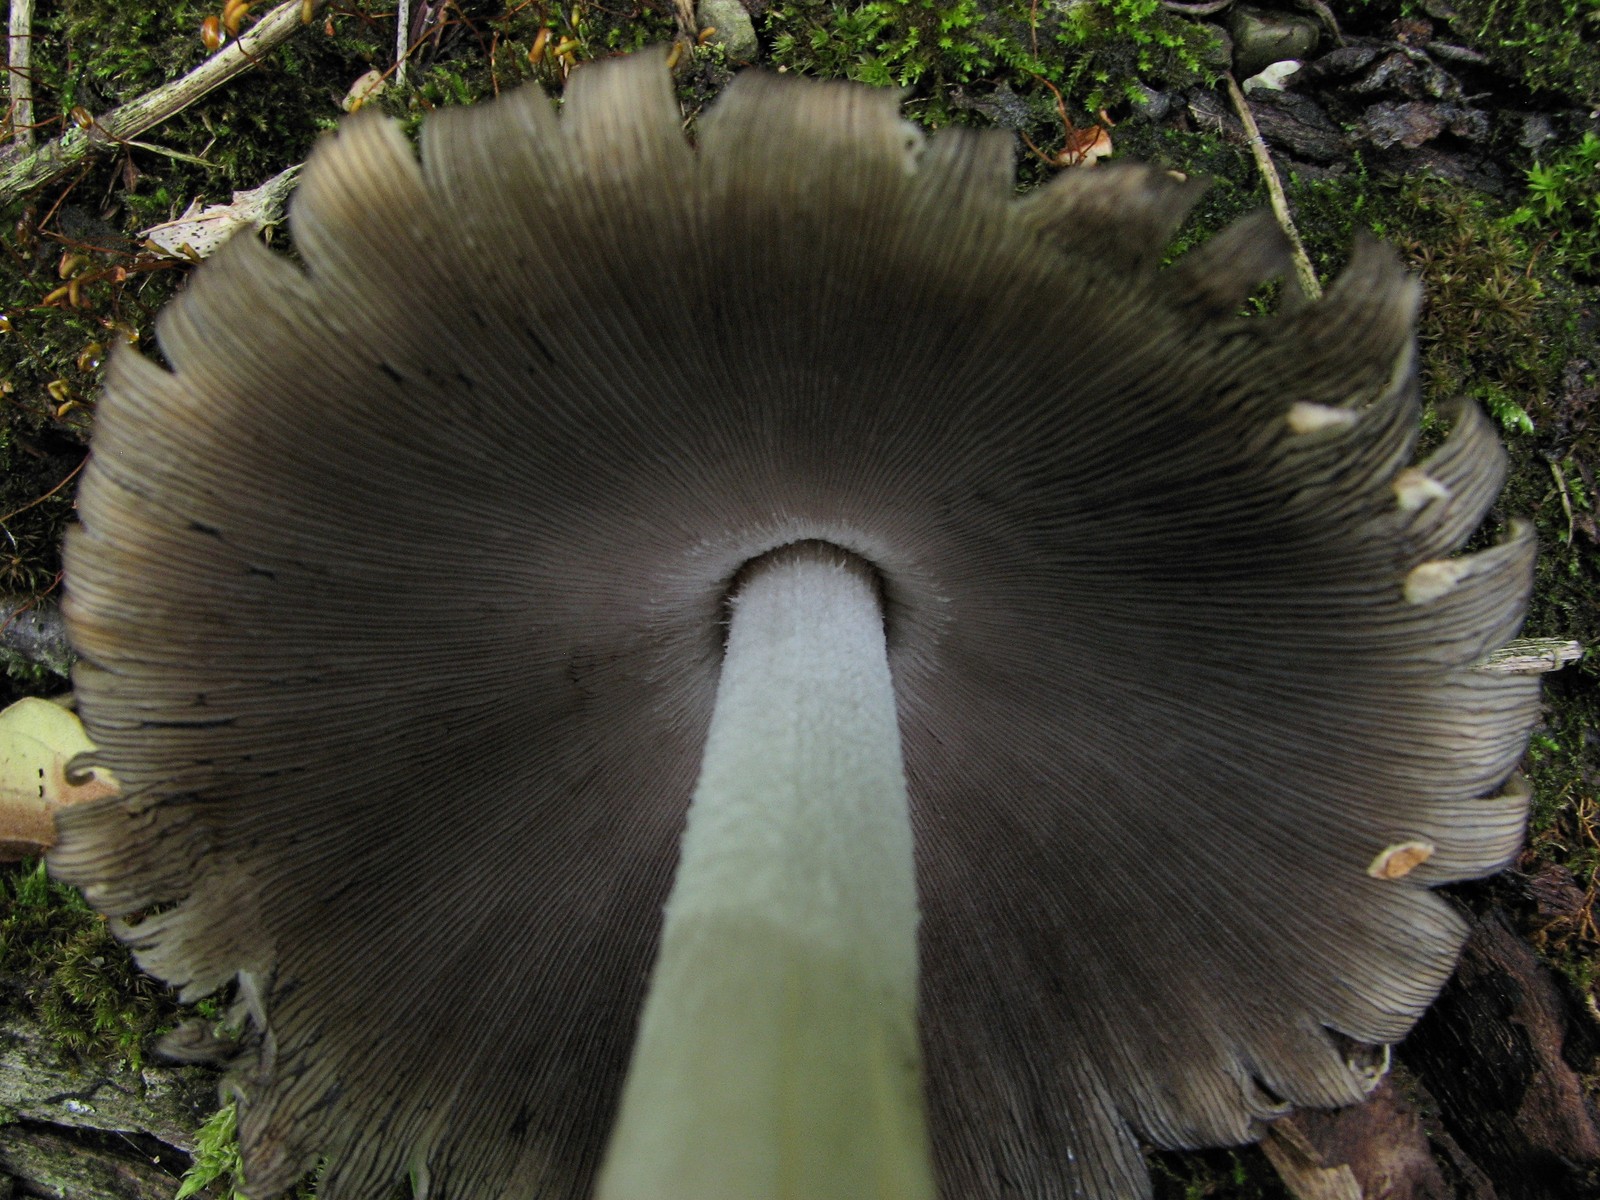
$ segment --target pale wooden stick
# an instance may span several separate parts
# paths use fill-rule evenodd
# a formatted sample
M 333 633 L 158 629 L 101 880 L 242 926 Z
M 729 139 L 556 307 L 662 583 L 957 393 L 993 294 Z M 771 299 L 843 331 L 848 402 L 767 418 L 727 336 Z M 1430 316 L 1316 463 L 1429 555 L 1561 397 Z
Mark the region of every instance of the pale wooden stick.
M 1523 638 L 1513 640 L 1476 665 L 1475 669 L 1481 672 L 1499 674 L 1539 674 L 1559 670 L 1582 657 L 1584 650 L 1578 641 L 1560 638 Z
M 34 0 L 11 0 L 9 20 L 8 61 L 10 102 L 10 117 L 13 134 L 13 146 L 28 147 L 34 143 L 34 116 L 31 74 L 32 19 Z
M 679 54 L 687 55 L 693 52 L 697 46 L 699 33 L 696 0 L 673 0 L 673 9 L 678 32 L 675 42 L 681 49 L 675 52 L 674 57 L 669 62 L 675 66 Z
M 1350 1166 L 1342 1164 L 1331 1167 L 1300 1130 L 1292 1124 L 1293 1118 L 1285 1118 L 1271 1124 L 1260 1144 L 1263 1151 L 1294 1200 L 1363 1200 L 1363 1191 Z
M 398 86 L 402 86 L 406 83 L 407 67 L 407 57 L 409 48 L 410 18 L 409 0 L 397 0 L 396 17 L 396 33 L 394 83 Z
M 307 24 L 323 0 L 286 0 L 263 17 L 257 24 L 186 75 L 94 119 L 87 129 L 74 126 L 59 138 L 0 168 L 0 205 L 63 176 L 96 150 L 114 146 L 163 122 L 250 67 Z
M 1245 97 L 1230 71 L 1223 76 L 1236 112 L 1244 127 L 1251 149 L 1267 188 L 1273 212 L 1290 242 L 1296 277 L 1303 295 L 1310 300 L 1320 299 L 1322 291 L 1314 269 L 1293 222 L 1279 175 Z

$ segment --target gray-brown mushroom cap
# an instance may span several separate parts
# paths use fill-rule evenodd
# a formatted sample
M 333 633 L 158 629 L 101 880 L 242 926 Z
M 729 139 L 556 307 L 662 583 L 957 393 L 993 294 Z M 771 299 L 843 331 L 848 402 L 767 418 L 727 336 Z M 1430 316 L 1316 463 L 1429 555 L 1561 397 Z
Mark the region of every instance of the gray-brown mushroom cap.
M 1016 202 L 1007 138 L 952 131 L 925 139 L 898 119 L 892 93 L 745 74 L 706 116 L 692 148 L 657 58 L 580 70 L 560 119 L 537 91 L 429 118 L 419 161 L 394 124 L 361 115 L 318 149 L 290 214 L 303 268 L 243 237 L 217 255 L 157 326 L 169 370 L 131 352 L 115 359 L 68 556 L 69 616 L 84 720 L 126 793 L 67 813 L 51 867 L 114 916 L 144 965 L 194 998 L 236 981 L 252 1032 L 234 1076 L 251 1194 L 274 1193 L 327 1153 L 323 1200 L 380 1196 L 404 1174 L 443 1197 L 585 1196 L 610 1124 L 717 681 L 723 597 L 739 566 L 777 545 L 820 538 L 868 560 L 881 578 L 917 847 L 924 1043 L 937 1164 L 946 1196 L 1123 1197 L 1148 1192 L 1140 1146 L 1247 1141 L 1285 1103 L 1339 1105 L 1366 1090 L 1344 1047 L 1401 1038 L 1451 971 L 1463 923 L 1429 887 L 1494 871 L 1518 846 L 1525 800 L 1500 794 L 1536 713 L 1536 683 L 1470 669 L 1516 629 L 1530 581 L 1529 534 L 1453 559 L 1499 489 L 1502 456 L 1482 416 L 1463 409 L 1445 445 L 1415 467 L 1414 282 L 1369 243 L 1319 304 L 1265 319 L 1232 315 L 1284 256 L 1268 224 L 1249 222 L 1167 269 L 1158 259 L 1194 188 L 1140 167 L 1077 171 Z M 1409 874 L 1368 873 L 1389 847 L 1432 848 Z

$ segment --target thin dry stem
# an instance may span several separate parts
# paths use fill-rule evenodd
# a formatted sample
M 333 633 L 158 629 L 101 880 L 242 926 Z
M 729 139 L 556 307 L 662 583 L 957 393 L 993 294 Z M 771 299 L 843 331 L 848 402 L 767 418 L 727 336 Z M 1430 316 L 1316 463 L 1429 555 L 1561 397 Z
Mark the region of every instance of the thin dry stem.
M 34 140 L 33 122 L 34 116 L 31 77 L 32 20 L 34 0 L 11 0 L 8 34 L 8 60 L 10 103 L 10 121 L 13 132 L 13 145 L 20 147 L 32 146 Z
M 409 0 L 398 0 L 396 12 L 396 32 L 394 82 L 402 87 L 406 82 L 410 24 Z
M 1224 77 L 1233 106 L 1244 127 L 1251 149 L 1268 191 L 1271 206 L 1275 216 L 1290 241 L 1296 279 L 1304 296 L 1310 300 L 1320 299 L 1323 291 L 1292 219 L 1281 181 L 1263 137 L 1240 87 L 1230 71 Z

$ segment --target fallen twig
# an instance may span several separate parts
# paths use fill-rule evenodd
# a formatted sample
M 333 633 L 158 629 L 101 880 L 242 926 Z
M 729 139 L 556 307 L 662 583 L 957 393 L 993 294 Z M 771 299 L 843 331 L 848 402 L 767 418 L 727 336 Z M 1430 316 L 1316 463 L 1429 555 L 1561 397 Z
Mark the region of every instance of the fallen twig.
M 32 500 L 0 516 L 0 524 L 8 521 L 21 513 L 29 510 L 41 503 L 62 489 L 83 470 L 88 458 L 84 458 L 54 486 L 44 493 L 36 497 Z
M 674 17 L 678 28 L 678 40 L 683 42 L 687 47 L 693 49 L 698 39 L 698 25 L 695 0 L 673 0 Z
M 1336 45 L 1342 46 L 1347 44 L 1336 18 L 1330 7 L 1321 0 L 1296 0 L 1297 5 L 1312 13 L 1318 18 L 1332 38 Z
M 1551 461 L 1549 467 L 1557 488 L 1563 511 L 1567 519 L 1567 529 L 1564 541 L 1570 546 L 1574 537 L 1576 517 L 1572 504 L 1570 494 L 1563 470 L 1557 462 Z
M 0 204 L 7 203 L 64 175 L 98 149 L 117 146 L 178 113 L 208 93 L 250 67 L 306 24 L 322 1 L 286 0 L 264 16 L 258 23 L 186 75 L 88 122 L 86 127 L 73 127 L 59 138 L 0 168 Z
M 1162 0 L 1162 4 L 1165 9 L 1188 16 L 1198 16 L 1211 15 L 1222 11 L 1232 6 L 1235 0 L 1202 0 L 1202 2 L 1189 3 L 1182 0 Z
M 1290 242 L 1296 277 L 1303 295 L 1310 300 L 1320 299 L 1322 292 L 1317 276 L 1291 217 L 1282 183 L 1249 105 L 1234 76 L 1230 72 L 1223 75 L 1234 108 L 1244 127 L 1251 149 L 1267 188 L 1272 209 L 1280 225 Z

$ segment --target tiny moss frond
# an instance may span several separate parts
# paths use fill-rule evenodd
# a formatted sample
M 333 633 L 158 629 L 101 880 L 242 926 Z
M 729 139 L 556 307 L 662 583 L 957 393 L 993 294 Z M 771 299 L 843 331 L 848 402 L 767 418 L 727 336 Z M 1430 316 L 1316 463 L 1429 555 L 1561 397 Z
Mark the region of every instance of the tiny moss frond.
M 1425 299 L 1419 329 L 1424 384 L 1431 398 L 1467 395 L 1485 408 L 1509 434 L 1530 434 L 1536 428 L 1575 341 L 1556 328 L 1564 318 L 1559 304 L 1552 303 L 1548 273 L 1537 269 L 1527 241 L 1509 221 L 1506 206 L 1463 185 L 1424 175 L 1396 181 L 1370 179 L 1363 173 L 1293 184 L 1293 198 L 1319 268 L 1326 271 L 1357 231 L 1367 230 L 1395 244 L 1423 282 Z
M 185 1200 L 203 1193 L 212 1200 L 246 1200 L 243 1190 L 245 1186 L 237 1127 L 237 1103 L 230 1100 L 209 1117 L 199 1128 L 191 1166 L 185 1173 L 173 1200 Z M 320 1169 L 301 1181 L 287 1200 L 313 1200 Z M 408 1200 L 415 1192 L 413 1188 L 396 1188 L 392 1200 Z
M 185 1174 L 173 1200 L 185 1200 L 215 1185 L 220 1185 L 213 1194 L 217 1200 L 237 1200 L 239 1193 L 237 1187 L 241 1177 L 240 1151 L 237 1136 L 237 1110 L 235 1102 L 229 1102 L 208 1118 L 198 1131 L 192 1165 Z
M 1557 268 L 1591 280 L 1600 275 L 1600 135 L 1587 131 L 1580 141 L 1525 171 L 1527 193 L 1522 203 L 1506 218 L 1507 228 L 1520 230 L 1534 245 L 1535 252 L 1546 254 Z

